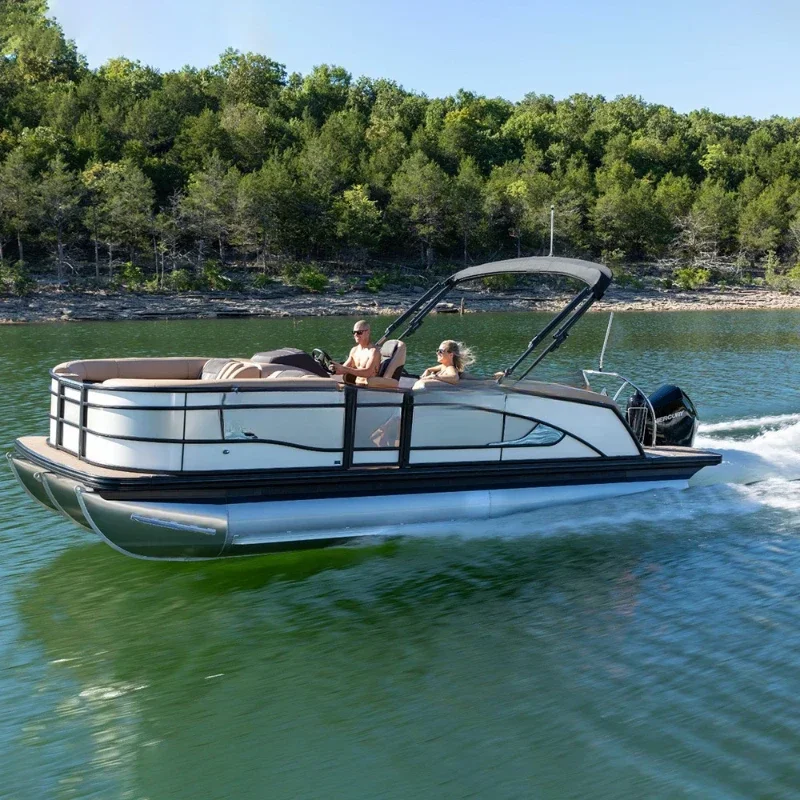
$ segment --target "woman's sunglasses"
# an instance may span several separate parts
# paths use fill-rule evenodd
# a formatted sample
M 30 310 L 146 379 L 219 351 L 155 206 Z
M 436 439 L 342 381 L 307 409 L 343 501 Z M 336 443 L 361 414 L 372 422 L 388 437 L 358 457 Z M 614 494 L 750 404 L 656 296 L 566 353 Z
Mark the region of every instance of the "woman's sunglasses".
M 437 355 L 442 355 L 448 352 L 450 351 L 448 351 L 440 348 L 436 350 Z

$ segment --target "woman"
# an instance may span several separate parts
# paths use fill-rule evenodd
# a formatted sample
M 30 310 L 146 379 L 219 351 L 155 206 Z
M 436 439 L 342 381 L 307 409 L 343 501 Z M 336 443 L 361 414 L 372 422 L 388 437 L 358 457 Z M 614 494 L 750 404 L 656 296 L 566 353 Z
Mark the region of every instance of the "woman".
M 437 350 L 437 357 L 438 365 L 427 369 L 421 375 L 422 380 L 432 379 L 454 384 L 458 383 L 467 367 L 474 363 L 475 359 L 470 349 L 460 342 L 452 340 L 444 340 Z

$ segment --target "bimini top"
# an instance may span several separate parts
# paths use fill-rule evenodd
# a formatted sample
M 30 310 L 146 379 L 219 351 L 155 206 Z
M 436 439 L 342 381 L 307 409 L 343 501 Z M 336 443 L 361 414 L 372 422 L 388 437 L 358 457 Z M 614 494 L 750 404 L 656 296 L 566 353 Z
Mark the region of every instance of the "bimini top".
M 550 274 L 577 279 L 587 285 L 566 306 L 529 344 L 528 348 L 514 364 L 504 371 L 504 377 L 509 376 L 520 363 L 531 354 L 547 335 L 554 332 L 553 341 L 533 363 L 529 371 L 548 353 L 563 343 L 572 327 L 594 302 L 603 296 L 612 279 L 612 273 L 606 266 L 582 260 L 547 256 L 511 259 L 489 263 L 464 269 L 433 286 L 387 328 L 378 344 L 383 344 L 398 329 L 403 330 L 395 338 L 404 339 L 413 334 L 421 325 L 425 317 L 433 311 L 440 300 L 458 284 L 471 280 L 499 274 Z
M 575 278 L 591 287 L 595 300 L 601 299 L 612 279 L 612 273 L 606 266 L 582 260 L 553 257 L 529 257 L 504 260 L 467 268 L 452 275 L 444 283 L 452 286 L 470 280 L 500 274 L 514 273 L 537 274 L 552 274 Z

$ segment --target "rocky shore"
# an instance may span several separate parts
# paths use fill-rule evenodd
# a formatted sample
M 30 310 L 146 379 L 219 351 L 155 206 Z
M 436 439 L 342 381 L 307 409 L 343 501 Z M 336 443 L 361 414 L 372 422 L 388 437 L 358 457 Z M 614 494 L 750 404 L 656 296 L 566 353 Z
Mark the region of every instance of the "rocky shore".
M 105 290 L 76 293 L 55 290 L 26 297 L 0 297 L 0 324 L 84 321 L 330 316 L 347 316 L 393 314 L 405 309 L 421 294 L 422 290 L 388 290 L 378 295 L 355 291 L 340 294 L 331 292 L 318 294 L 305 293 L 293 287 L 279 286 L 257 293 L 189 292 L 177 294 L 152 294 Z M 726 287 L 684 292 L 673 290 L 629 290 L 612 288 L 592 310 L 602 311 L 767 310 L 800 309 L 800 294 L 786 294 L 762 288 Z M 500 311 L 548 311 L 560 309 L 569 297 L 545 292 L 537 295 L 515 292 L 461 291 L 449 295 L 450 307 L 442 310 L 458 311 L 463 297 L 465 313 Z

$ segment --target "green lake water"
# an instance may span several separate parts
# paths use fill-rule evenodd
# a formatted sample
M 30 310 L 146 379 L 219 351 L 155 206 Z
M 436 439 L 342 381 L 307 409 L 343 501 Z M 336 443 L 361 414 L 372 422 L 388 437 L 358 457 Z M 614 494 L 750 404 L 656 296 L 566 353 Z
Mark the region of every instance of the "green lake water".
M 702 420 L 697 445 L 721 449 L 726 460 L 683 492 L 654 492 L 491 521 L 440 525 L 385 544 L 199 564 L 146 563 L 127 558 L 29 501 L 5 470 L 0 484 L 0 798 L 131 798 L 136 800 L 350 798 L 800 798 L 800 312 L 618 313 L 605 363 L 651 389 L 667 381 L 679 384 L 696 401 Z M 244 355 L 281 346 L 322 347 L 341 357 L 350 345 L 352 319 L 328 319 L 67 324 L 0 328 L 0 359 L 4 392 L 0 413 L 0 444 L 9 450 L 15 437 L 47 430 L 49 367 L 80 356 Z M 441 338 L 463 339 L 478 353 L 477 371 L 491 372 L 512 362 L 544 319 L 532 314 L 434 316 L 409 342 L 411 368 L 432 365 Z M 596 366 L 608 315 L 588 315 L 538 375 L 578 383 L 579 368 Z

